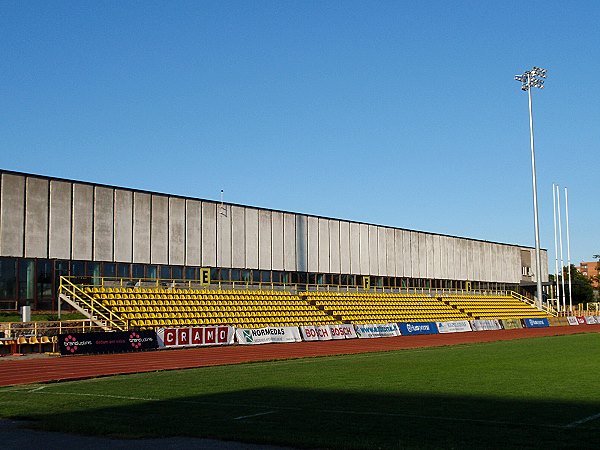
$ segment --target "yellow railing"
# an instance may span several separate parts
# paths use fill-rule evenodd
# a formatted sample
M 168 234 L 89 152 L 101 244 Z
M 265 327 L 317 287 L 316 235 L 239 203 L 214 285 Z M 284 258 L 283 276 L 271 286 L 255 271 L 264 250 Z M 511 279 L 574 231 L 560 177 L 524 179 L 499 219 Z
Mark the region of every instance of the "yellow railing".
M 83 289 L 79 286 L 71 282 L 67 277 L 61 276 L 60 279 L 59 294 L 67 295 L 76 300 L 80 306 L 87 308 L 92 317 L 98 317 L 100 321 L 105 321 L 107 326 L 111 328 L 117 329 L 122 331 L 127 329 L 127 322 L 112 310 L 108 308 L 98 301 Z
M 509 293 L 513 296 L 512 297 L 529 305 L 537 309 L 538 309 L 538 306 L 536 302 L 516 292 L 512 291 Z M 542 310 L 543 311 L 550 315 L 557 317 L 559 315 L 555 309 L 548 305 L 543 305 Z

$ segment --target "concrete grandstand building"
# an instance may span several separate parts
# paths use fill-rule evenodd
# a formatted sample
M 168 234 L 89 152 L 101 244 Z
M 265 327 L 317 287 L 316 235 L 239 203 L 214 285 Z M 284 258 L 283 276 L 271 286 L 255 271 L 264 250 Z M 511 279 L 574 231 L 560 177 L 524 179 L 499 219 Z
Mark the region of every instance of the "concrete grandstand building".
M 475 289 L 533 291 L 538 275 L 544 283 L 548 281 L 547 254 L 543 249 L 541 271 L 535 266 L 534 248 L 308 215 L 219 202 L 0 170 L 0 309 L 13 309 L 28 304 L 35 310 L 56 310 L 58 278 L 63 275 L 96 279 L 102 277 L 193 280 L 199 279 L 201 268 L 211 268 L 211 281 L 287 284 L 361 286 L 367 275 L 371 287 L 399 290 L 414 288 Z

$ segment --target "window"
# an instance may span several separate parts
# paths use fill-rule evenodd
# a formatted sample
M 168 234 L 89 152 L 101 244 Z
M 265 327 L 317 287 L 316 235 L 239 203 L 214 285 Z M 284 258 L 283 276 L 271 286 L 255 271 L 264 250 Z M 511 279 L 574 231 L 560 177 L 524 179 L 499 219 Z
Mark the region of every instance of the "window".
M 192 267 L 186 267 L 185 270 L 185 278 L 188 280 L 197 280 L 197 278 L 196 269 Z
M 160 278 L 163 279 L 170 279 L 171 277 L 171 271 L 169 266 L 161 266 L 160 269 Z
M 110 277 L 112 278 L 116 276 L 116 264 L 114 263 L 104 263 L 103 266 L 103 270 L 102 272 L 104 277 Z
M 24 259 L 19 262 L 19 296 L 20 300 L 26 300 L 20 304 L 26 305 L 29 304 L 29 300 L 33 300 L 35 295 L 35 261 L 30 259 Z
M 85 274 L 85 266 L 83 262 L 81 261 L 73 261 L 71 267 L 71 276 L 78 277 L 83 277 Z
M 180 266 L 173 266 L 172 269 L 172 275 L 173 279 L 181 280 L 183 277 L 183 268 Z M 212 272 L 211 274 L 211 280 L 212 278 Z
M 137 278 L 139 279 L 144 278 L 144 266 L 140 264 L 136 264 L 132 265 L 132 278 Z
M 129 278 L 130 276 L 130 268 L 129 264 L 126 264 L 120 263 L 118 264 L 117 265 L 117 277 L 124 278 Z
M 0 300 L 16 299 L 16 259 L 12 258 L 0 258 Z
M 157 266 L 153 265 L 148 265 L 150 266 L 146 266 L 146 277 L 150 279 L 156 279 L 157 277 Z

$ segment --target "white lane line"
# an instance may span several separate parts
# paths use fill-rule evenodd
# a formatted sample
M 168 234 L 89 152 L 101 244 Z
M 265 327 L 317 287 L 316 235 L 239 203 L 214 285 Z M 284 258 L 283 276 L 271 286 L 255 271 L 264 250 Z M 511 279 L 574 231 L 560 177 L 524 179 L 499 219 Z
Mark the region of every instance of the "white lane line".
M 592 421 L 596 419 L 600 418 L 600 413 L 593 415 L 571 423 L 565 426 L 565 428 L 573 428 L 584 423 Z
M 32 389 L 26 392 L 31 393 L 36 392 L 46 388 L 46 387 L 47 386 L 43 385 L 41 386 L 40 386 L 36 388 Z
M 275 413 L 275 411 L 266 411 L 268 412 L 264 412 L 251 415 L 241 416 L 235 418 L 232 420 L 240 420 L 254 417 L 266 415 Z

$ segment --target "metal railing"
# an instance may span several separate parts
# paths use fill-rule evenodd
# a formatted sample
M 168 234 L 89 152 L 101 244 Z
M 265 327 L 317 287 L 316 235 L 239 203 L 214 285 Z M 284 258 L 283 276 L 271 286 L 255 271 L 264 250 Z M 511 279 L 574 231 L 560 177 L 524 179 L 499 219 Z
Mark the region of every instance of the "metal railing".
M 87 311 L 92 321 L 97 320 L 104 321 L 107 327 L 114 328 L 122 331 L 127 329 L 127 322 L 123 319 L 111 309 L 106 307 L 87 292 L 79 285 L 74 284 L 68 277 L 62 276 L 60 278 L 59 295 L 67 296 L 73 301 L 77 303 L 82 309 Z

